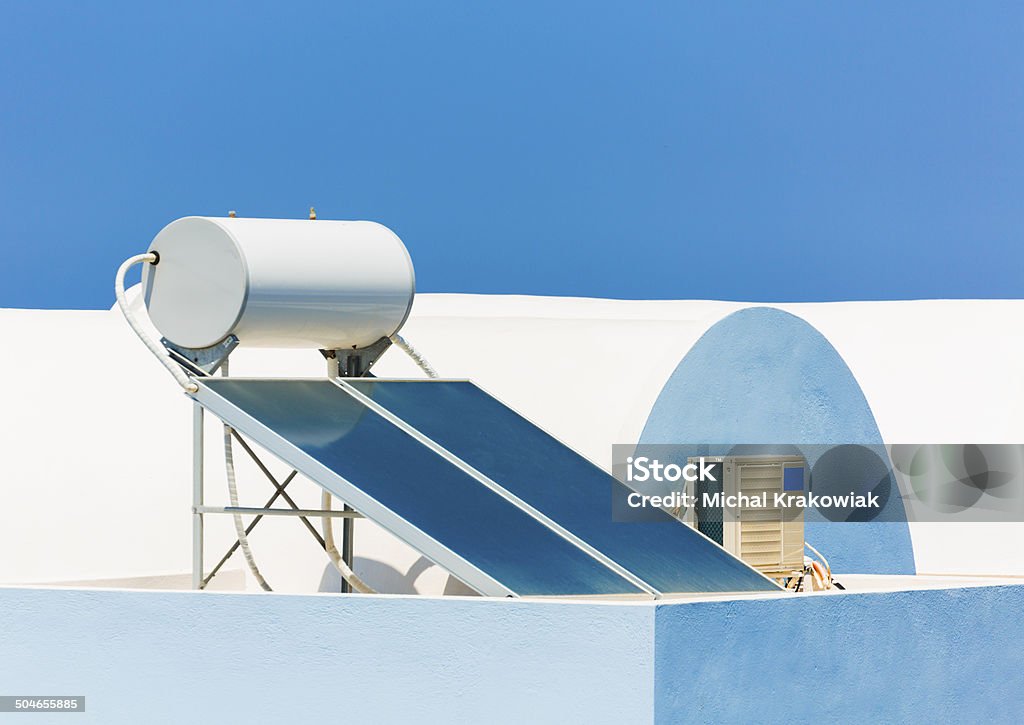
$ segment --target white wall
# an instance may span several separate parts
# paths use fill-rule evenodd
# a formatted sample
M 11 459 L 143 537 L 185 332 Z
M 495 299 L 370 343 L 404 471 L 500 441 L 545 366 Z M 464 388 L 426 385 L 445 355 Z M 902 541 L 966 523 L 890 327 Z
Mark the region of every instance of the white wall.
M 136 339 L 116 311 L 1 311 L 0 332 L 12 352 L 0 357 L 0 370 L 7 385 L 0 430 L 6 454 L 0 529 L 0 582 L 52 582 L 183 574 L 190 567 L 190 402 Z M 469 377 L 595 461 L 607 465 L 612 443 L 635 441 L 664 382 L 695 341 L 715 322 L 748 304 L 698 301 L 629 301 L 460 295 L 420 295 L 404 333 L 445 377 Z M 1024 439 L 1024 377 L 1019 363 L 1023 346 L 1016 331 L 1024 315 L 1022 301 L 924 301 L 778 305 L 812 323 L 833 343 L 860 382 L 887 442 L 1018 442 Z M 912 527 L 918 571 L 931 573 L 973 571 L 1024 574 L 1024 561 L 1016 555 L 1020 526 L 966 525 L 956 528 L 922 524 Z M 326 558 L 295 520 L 267 518 L 251 536 L 257 559 L 276 588 L 289 591 L 315 591 L 325 577 Z M 366 522 L 357 527 L 359 566 L 380 584 L 398 591 L 442 592 L 448 576 Z M 322 376 L 325 363 L 316 351 L 242 350 L 232 356 L 233 375 Z M 219 427 L 208 419 L 208 504 L 226 503 Z M 242 502 L 260 506 L 273 490 L 237 450 Z M 229 519 L 208 516 L 208 556 L 213 562 L 234 538 Z M 420 376 L 410 361 L 393 348 L 377 366 L 379 375 Z M 289 488 L 301 506 L 319 507 L 319 490 L 306 481 Z M 276 476 L 288 470 L 267 458 Z

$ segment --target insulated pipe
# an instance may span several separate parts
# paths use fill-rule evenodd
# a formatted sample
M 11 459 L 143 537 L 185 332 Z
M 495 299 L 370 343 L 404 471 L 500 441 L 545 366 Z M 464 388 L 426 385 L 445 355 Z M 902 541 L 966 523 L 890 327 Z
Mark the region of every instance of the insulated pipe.
M 331 561 L 344 580 L 357 592 L 367 594 L 377 593 L 358 577 L 343 559 L 334 542 L 333 533 L 332 519 L 326 516 L 321 518 L 326 551 Z M 321 508 L 328 511 L 331 506 L 331 495 L 323 489 Z
M 125 294 L 124 279 L 128 270 L 134 265 L 146 262 L 154 266 L 159 263 L 159 255 L 152 253 L 147 253 L 134 256 L 124 261 L 117 272 L 115 280 L 115 294 L 119 308 L 132 329 L 136 334 L 171 374 L 186 392 L 193 393 L 198 392 L 198 387 L 176 363 L 172 361 L 165 349 L 148 335 L 129 308 Z
M 400 334 L 396 333 L 391 336 L 391 341 L 404 351 L 421 369 L 430 378 L 438 378 L 439 376 L 435 370 L 417 350 L 404 338 Z
M 250 548 L 243 520 L 241 514 L 235 513 L 232 517 L 238 541 L 248 568 L 263 591 L 273 591 L 265 579 L 257 566 Z M 233 448 L 232 439 L 233 429 L 225 422 L 224 427 L 224 457 L 230 504 L 233 508 L 239 505 L 233 456 Z M 223 377 L 228 377 L 228 359 L 225 358 L 221 365 L 221 373 Z

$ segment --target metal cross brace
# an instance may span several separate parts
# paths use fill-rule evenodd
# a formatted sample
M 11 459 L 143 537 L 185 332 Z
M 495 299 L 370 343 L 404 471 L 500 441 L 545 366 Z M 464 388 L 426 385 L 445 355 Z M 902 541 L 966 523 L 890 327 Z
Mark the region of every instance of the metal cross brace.
M 279 482 L 245 440 L 231 427 L 231 435 L 242 447 L 274 487 L 275 491 L 261 509 L 252 509 L 243 512 L 252 513 L 259 512 L 244 531 L 247 536 L 265 515 L 284 514 L 297 515 L 321 547 L 326 550 L 326 542 L 307 517 L 307 513 L 314 515 L 328 515 L 349 518 L 360 517 L 360 515 L 350 510 L 342 511 L 309 511 L 301 509 L 285 490 L 299 472 L 292 470 L 283 482 Z M 209 574 L 202 581 L 200 588 L 205 588 L 212 579 L 240 546 L 241 542 L 236 539 Z M 204 513 L 241 513 L 242 507 L 222 507 L 218 509 L 203 506 Z M 292 510 L 268 510 L 279 497 L 283 498 Z

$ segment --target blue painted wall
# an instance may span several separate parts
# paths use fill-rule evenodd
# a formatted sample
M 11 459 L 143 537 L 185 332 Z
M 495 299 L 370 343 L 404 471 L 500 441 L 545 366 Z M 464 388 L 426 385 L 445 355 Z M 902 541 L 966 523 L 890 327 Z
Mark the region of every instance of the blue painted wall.
M 500 600 L 342 595 L 319 596 L 27 589 L 0 589 L 0 695 L 85 695 L 87 716 L 50 715 L 53 722 L 108 723 L 493 722 L 633 722 L 653 719 L 654 607 Z
M 86 695 L 87 713 L 72 718 L 76 723 L 295 722 L 536 722 L 540 723 L 819 722 L 942 722 L 954 719 L 998 723 L 1024 720 L 1023 585 L 854 595 L 817 595 L 666 604 L 561 602 L 342 595 L 320 596 L 0 588 L 0 681 L 4 695 Z M 32 717 L 32 722 L 70 722 L 64 714 Z
M 864 393 L 837 351 L 814 327 L 795 316 L 775 308 L 757 307 L 734 312 L 709 329 L 680 362 L 655 402 L 639 443 L 786 444 L 799 447 L 813 468 L 826 444 L 861 444 L 883 453 L 882 439 Z M 915 573 L 911 540 L 901 500 L 896 495 L 889 497 L 883 521 L 840 522 L 808 520 L 805 537 L 827 556 L 835 572 Z M 831 483 L 825 478 L 811 483 L 817 490 Z M 873 488 L 871 482 L 857 481 L 858 488 Z
M 867 722 L 929 723 L 950 722 L 1018 723 L 1024 720 L 1024 620 L 1018 615 L 1024 604 L 1024 586 L 1014 586 L 854 595 L 791 597 L 740 602 L 714 602 L 658 606 L 656 617 L 656 723 L 713 722 L 784 722 L 788 723 Z

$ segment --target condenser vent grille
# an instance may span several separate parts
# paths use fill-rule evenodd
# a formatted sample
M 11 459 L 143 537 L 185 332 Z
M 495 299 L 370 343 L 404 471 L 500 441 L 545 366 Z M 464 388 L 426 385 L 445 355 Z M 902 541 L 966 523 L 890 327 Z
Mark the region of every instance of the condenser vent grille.
M 693 490 L 696 495 L 693 522 L 697 529 L 765 575 L 776 578 L 788 576 L 794 571 L 802 570 L 804 542 L 804 515 L 794 500 L 806 490 L 806 460 L 800 455 L 745 455 L 717 457 L 717 481 L 696 481 Z M 705 492 L 712 494 L 722 492 L 723 507 L 703 507 L 702 496 Z M 700 462 L 700 458 L 690 457 L 687 462 Z
M 712 467 L 712 474 L 716 480 L 697 480 L 696 485 L 696 495 L 695 510 L 698 531 L 720 545 L 724 545 L 724 530 L 722 506 L 705 506 L 703 502 L 713 500 L 714 495 L 723 493 L 723 486 L 722 463 L 715 463 Z

